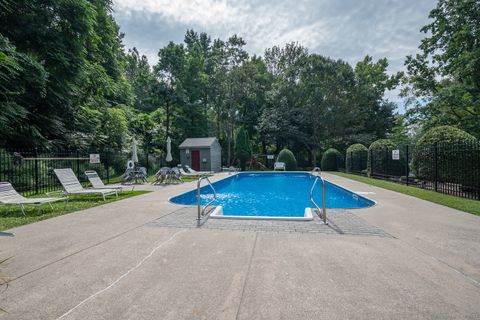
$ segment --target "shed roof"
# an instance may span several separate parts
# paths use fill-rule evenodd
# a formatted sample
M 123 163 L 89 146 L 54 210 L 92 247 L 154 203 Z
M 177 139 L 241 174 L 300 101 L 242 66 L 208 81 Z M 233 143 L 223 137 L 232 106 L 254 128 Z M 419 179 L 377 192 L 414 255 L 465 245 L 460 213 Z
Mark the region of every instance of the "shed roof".
M 216 137 L 206 137 L 204 138 L 188 138 L 181 143 L 179 147 L 181 148 L 210 147 L 217 141 L 218 141 Z

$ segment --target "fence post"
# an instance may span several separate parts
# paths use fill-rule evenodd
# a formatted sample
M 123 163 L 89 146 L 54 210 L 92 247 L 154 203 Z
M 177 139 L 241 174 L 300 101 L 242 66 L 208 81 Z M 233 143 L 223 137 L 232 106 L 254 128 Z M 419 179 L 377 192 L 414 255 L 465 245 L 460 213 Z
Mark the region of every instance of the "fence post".
M 106 176 L 107 184 L 111 183 L 110 182 L 109 165 L 109 155 L 108 150 L 109 149 L 105 150 L 105 162 L 106 172 Z
M 144 148 L 146 149 L 146 166 L 147 176 L 149 173 L 149 152 L 148 147 Z
M 373 165 L 373 150 L 371 150 L 373 149 L 369 150 L 370 156 L 370 176 L 373 177 L 374 170 Z
M 38 157 L 38 150 L 36 146 L 34 150 L 34 155 L 35 159 L 34 162 L 34 167 L 35 175 L 34 173 L 35 185 L 35 194 L 38 194 L 39 192 L 39 174 Z
M 79 180 L 80 181 L 81 181 L 80 172 L 80 165 L 79 152 L 77 148 L 76 155 L 76 166 L 77 176 Z
M 384 167 L 385 173 L 384 171 L 385 176 L 388 176 L 388 170 L 389 154 L 389 150 L 387 146 L 385 148 L 385 163 Z
M 434 180 L 435 178 L 434 186 L 435 192 L 438 192 L 438 155 L 437 148 L 438 150 L 437 143 L 436 141 L 434 144 Z
M 406 184 L 408 187 L 409 183 L 409 146 L 407 143 L 406 148 Z

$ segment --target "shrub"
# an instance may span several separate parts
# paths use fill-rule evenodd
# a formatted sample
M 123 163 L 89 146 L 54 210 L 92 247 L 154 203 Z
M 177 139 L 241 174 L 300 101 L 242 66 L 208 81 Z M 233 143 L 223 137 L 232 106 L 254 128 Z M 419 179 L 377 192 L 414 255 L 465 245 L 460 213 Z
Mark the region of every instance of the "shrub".
M 246 161 L 250 159 L 251 155 L 251 150 L 249 138 L 248 136 L 248 132 L 242 127 L 240 127 L 236 133 L 234 150 L 236 158 L 239 160 L 242 171 L 244 171 L 246 167 Z
M 437 167 L 437 181 L 460 183 L 467 185 L 471 178 L 479 175 L 478 160 L 478 146 L 474 147 L 477 142 L 475 137 L 459 129 L 449 126 L 441 126 L 429 130 L 418 142 L 415 147 L 413 154 L 412 168 L 415 174 L 418 178 L 431 181 L 435 180 L 435 164 Z M 437 157 L 437 161 L 435 161 L 435 153 Z
M 321 162 L 321 167 L 322 171 L 337 171 L 341 168 L 343 167 L 343 158 L 341 154 L 337 149 L 331 148 L 327 150 L 326 150 L 322 157 Z
M 297 162 L 295 157 L 293 153 L 288 149 L 284 148 L 284 149 L 280 151 L 279 156 L 278 154 L 277 162 L 284 162 L 286 165 L 286 170 L 291 171 L 293 171 L 297 169 Z
M 392 160 L 391 156 L 392 150 L 399 148 L 395 143 L 388 139 L 380 139 L 375 141 L 370 145 L 368 154 L 367 165 L 367 170 L 369 177 L 373 174 L 387 175 L 400 176 L 405 173 L 405 160 L 403 152 L 401 152 L 400 160 Z M 373 164 L 373 168 L 371 167 Z
M 363 144 L 357 143 L 347 148 L 346 153 L 346 171 L 356 171 L 360 172 L 366 169 L 367 165 L 368 150 Z

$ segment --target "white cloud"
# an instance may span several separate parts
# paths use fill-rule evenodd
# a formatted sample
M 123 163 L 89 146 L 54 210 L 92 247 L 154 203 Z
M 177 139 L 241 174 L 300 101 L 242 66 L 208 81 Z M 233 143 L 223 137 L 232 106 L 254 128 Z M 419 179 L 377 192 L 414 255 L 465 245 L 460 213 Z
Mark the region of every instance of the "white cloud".
M 144 0 L 140 1 L 136 0 L 119 0 L 115 2 L 116 10 L 123 10 L 146 11 L 150 13 L 158 14 L 171 21 L 186 24 L 193 24 L 201 26 L 224 24 L 230 20 L 235 19 L 239 12 L 236 7 L 229 5 L 227 1 L 203 0 L 184 1 L 180 0 Z
M 133 12 L 146 12 L 148 17 L 156 16 L 156 18 L 171 24 L 206 30 L 212 35 L 225 38 L 233 34 L 238 34 L 247 40 L 247 46 L 252 53 L 262 54 L 265 48 L 275 45 L 283 45 L 289 42 L 295 41 L 307 46 L 317 44 L 323 35 L 317 31 L 324 24 L 320 21 L 308 21 L 305 16 L 306 7 L 293 11 L 289 2 L 277 2 L 273 5 L 253 5 L 243 2 L 233 2 L 209 0 L 179 1 L 157 0 L 146 0 L 142 1 L 130 0 L 117 0 L 115 4 L 115 11 L 129 15 Z
M 122 29 L 126 34 L 125 41 L 127 48 L 135 46 L 143 53 L 147 55 L 151 63 L 155 63 L 158 50 L 170 41 L 181 42 L 187 29 L 206 32 L 214 38 L 226 39 L 233 34 L 237 34 L 246 40 L 248 51 L 253 54 L 263 54 L 265 48 L 294 41 L 308 48 L 310 52 L 343 59 L 353 65 L 368 53 L 376 59 L 387 57 L 390 63 L 390 73 L 404 70 L 403 63 L 406 55 L 415 53 L 423 35 L 418 30 L 426 24 L 429 11 L 435 6 L 437 0 L 341 0 L 262 0 L 227 1 L 223 0 L 118 0 L 114 2 L 115 16 Z M 387 97 L 396 101 L 396 92 L 390 92 Z

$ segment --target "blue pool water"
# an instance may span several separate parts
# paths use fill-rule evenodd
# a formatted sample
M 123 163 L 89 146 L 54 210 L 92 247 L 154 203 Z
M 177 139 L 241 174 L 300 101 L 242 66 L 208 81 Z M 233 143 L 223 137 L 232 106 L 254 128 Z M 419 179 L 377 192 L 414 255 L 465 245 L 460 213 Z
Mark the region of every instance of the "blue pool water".
M 223 206 L 223 216 L 266 216 L 289 217 L 304 217 L 305 207 L 314 207 L 309 198 L 311 186 L 316 178 L 309 173 L 287 172 L 283 173 L 240 173 L 212 184 L 217 192 L 217 201 L 212 204 L 218 206 Z M 374 205 L 373 201 L 353 193 L 334 184 L 326 181 L 326 208 L 364 208 Z M 173 203 L 189 205 L 197 205 L 196 189 L 170 199 Z M 201 194 L 202 204 L 209 202 L 213 196 L 211 188 L 207 185 L 201 188 Z M 320 207 L 322 206 L 321 186 L 319 181 L 314 194 L 315 200 Z

